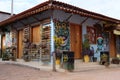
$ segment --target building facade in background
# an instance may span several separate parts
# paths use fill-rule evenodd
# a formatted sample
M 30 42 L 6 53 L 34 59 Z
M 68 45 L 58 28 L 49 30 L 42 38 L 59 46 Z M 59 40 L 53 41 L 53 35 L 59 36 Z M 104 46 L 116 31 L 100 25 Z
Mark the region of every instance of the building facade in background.
M 1 22 L 9 18 L 10 18 L 11 14 L 9 13 L 0 11 L 0 22 Z M 1 34 L 0 36 L 0 51 L 1 49 Z M 1 55 L 1 50 L 0 53 Z

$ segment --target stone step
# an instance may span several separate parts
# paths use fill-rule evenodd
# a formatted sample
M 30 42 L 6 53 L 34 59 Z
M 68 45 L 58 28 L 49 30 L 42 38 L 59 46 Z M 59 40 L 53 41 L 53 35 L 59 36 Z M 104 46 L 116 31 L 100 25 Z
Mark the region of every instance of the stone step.
M 104 65 L 100 65 L 99 62 L 84 62 L 81 60 L 75 60 L 74 67 L 75 68 L 74 71 L 86 71 L 91 70 L 104 69 L 106 67 Z

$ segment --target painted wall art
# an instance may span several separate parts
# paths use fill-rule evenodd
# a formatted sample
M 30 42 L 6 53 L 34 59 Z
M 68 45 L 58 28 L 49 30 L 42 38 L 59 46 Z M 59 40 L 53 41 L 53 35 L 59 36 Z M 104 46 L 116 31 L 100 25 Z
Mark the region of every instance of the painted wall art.
M 70 39 L 69 35 L 70 37 L 69 28 L 69 23 L 57 21 L 54 21 L 55 25 L 55 31 L 54 29 L 55 33 L 54 39 L 55 43 L 55 50 L 57 48 L 61 50 L 69 50 L 70 48 Z
M 11 47 L 12 45 L 12 36 L 11 35 L 13 34 L 9 33 L 6 33 L 6 47 Z
M 96 42 L 96 29 L 94 27 L 88 26 L 87 27 L 87 32 L 89 40 L 90 45 L 91 44 L 95 44 Z

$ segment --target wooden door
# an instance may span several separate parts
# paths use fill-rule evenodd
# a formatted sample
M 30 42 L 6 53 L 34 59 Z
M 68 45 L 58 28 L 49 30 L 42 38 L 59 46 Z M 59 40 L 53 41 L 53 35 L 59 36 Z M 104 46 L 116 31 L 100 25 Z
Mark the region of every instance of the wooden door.
M 5 35 L 3 35 L 2 38 L 2 54 L 5 50 Z
M 37 27 L 33 27 L 32 30 L 32 42 L 35 43 L 40 43 L 41 36 L 40 31 L 40 26 L 35 26 Z
M 83 58 L 82 57 L 81 53 L 82 51 L 82 27 L 80 25 L 74 24 L 70 24 L 70 41 L 71 47 L 71 51 L 74 51 L 75 55 L 75 59 Z
M 115 40 L 116 42 L 115 37 L 115 36 L 111 31 L 111 36 L 110 34 L 111 38 L 109 43 L 110 47 L 110 57 L 114 58 L 115 56 L 116 58 L 116 47 Z
M 18 33 L 18 53 L 17 57 L 20 58 L 22 58 L 23 54 L 23 41 L 22 43 L 23 39 L 23 30 L 20 30 Z

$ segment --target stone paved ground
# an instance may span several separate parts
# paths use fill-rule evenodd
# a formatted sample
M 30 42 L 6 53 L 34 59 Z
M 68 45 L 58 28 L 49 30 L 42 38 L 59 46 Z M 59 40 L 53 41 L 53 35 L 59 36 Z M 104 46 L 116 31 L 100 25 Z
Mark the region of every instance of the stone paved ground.
M 0 80 L 120 80 L 120 68 L 108 68 L 100 70 L 92 70 L 86 71 L 66 72 L 56 72 L 48 71 L 38 70 L 31 68 L 20 66 L 12 65 L 8 64 L 0 63 Z

